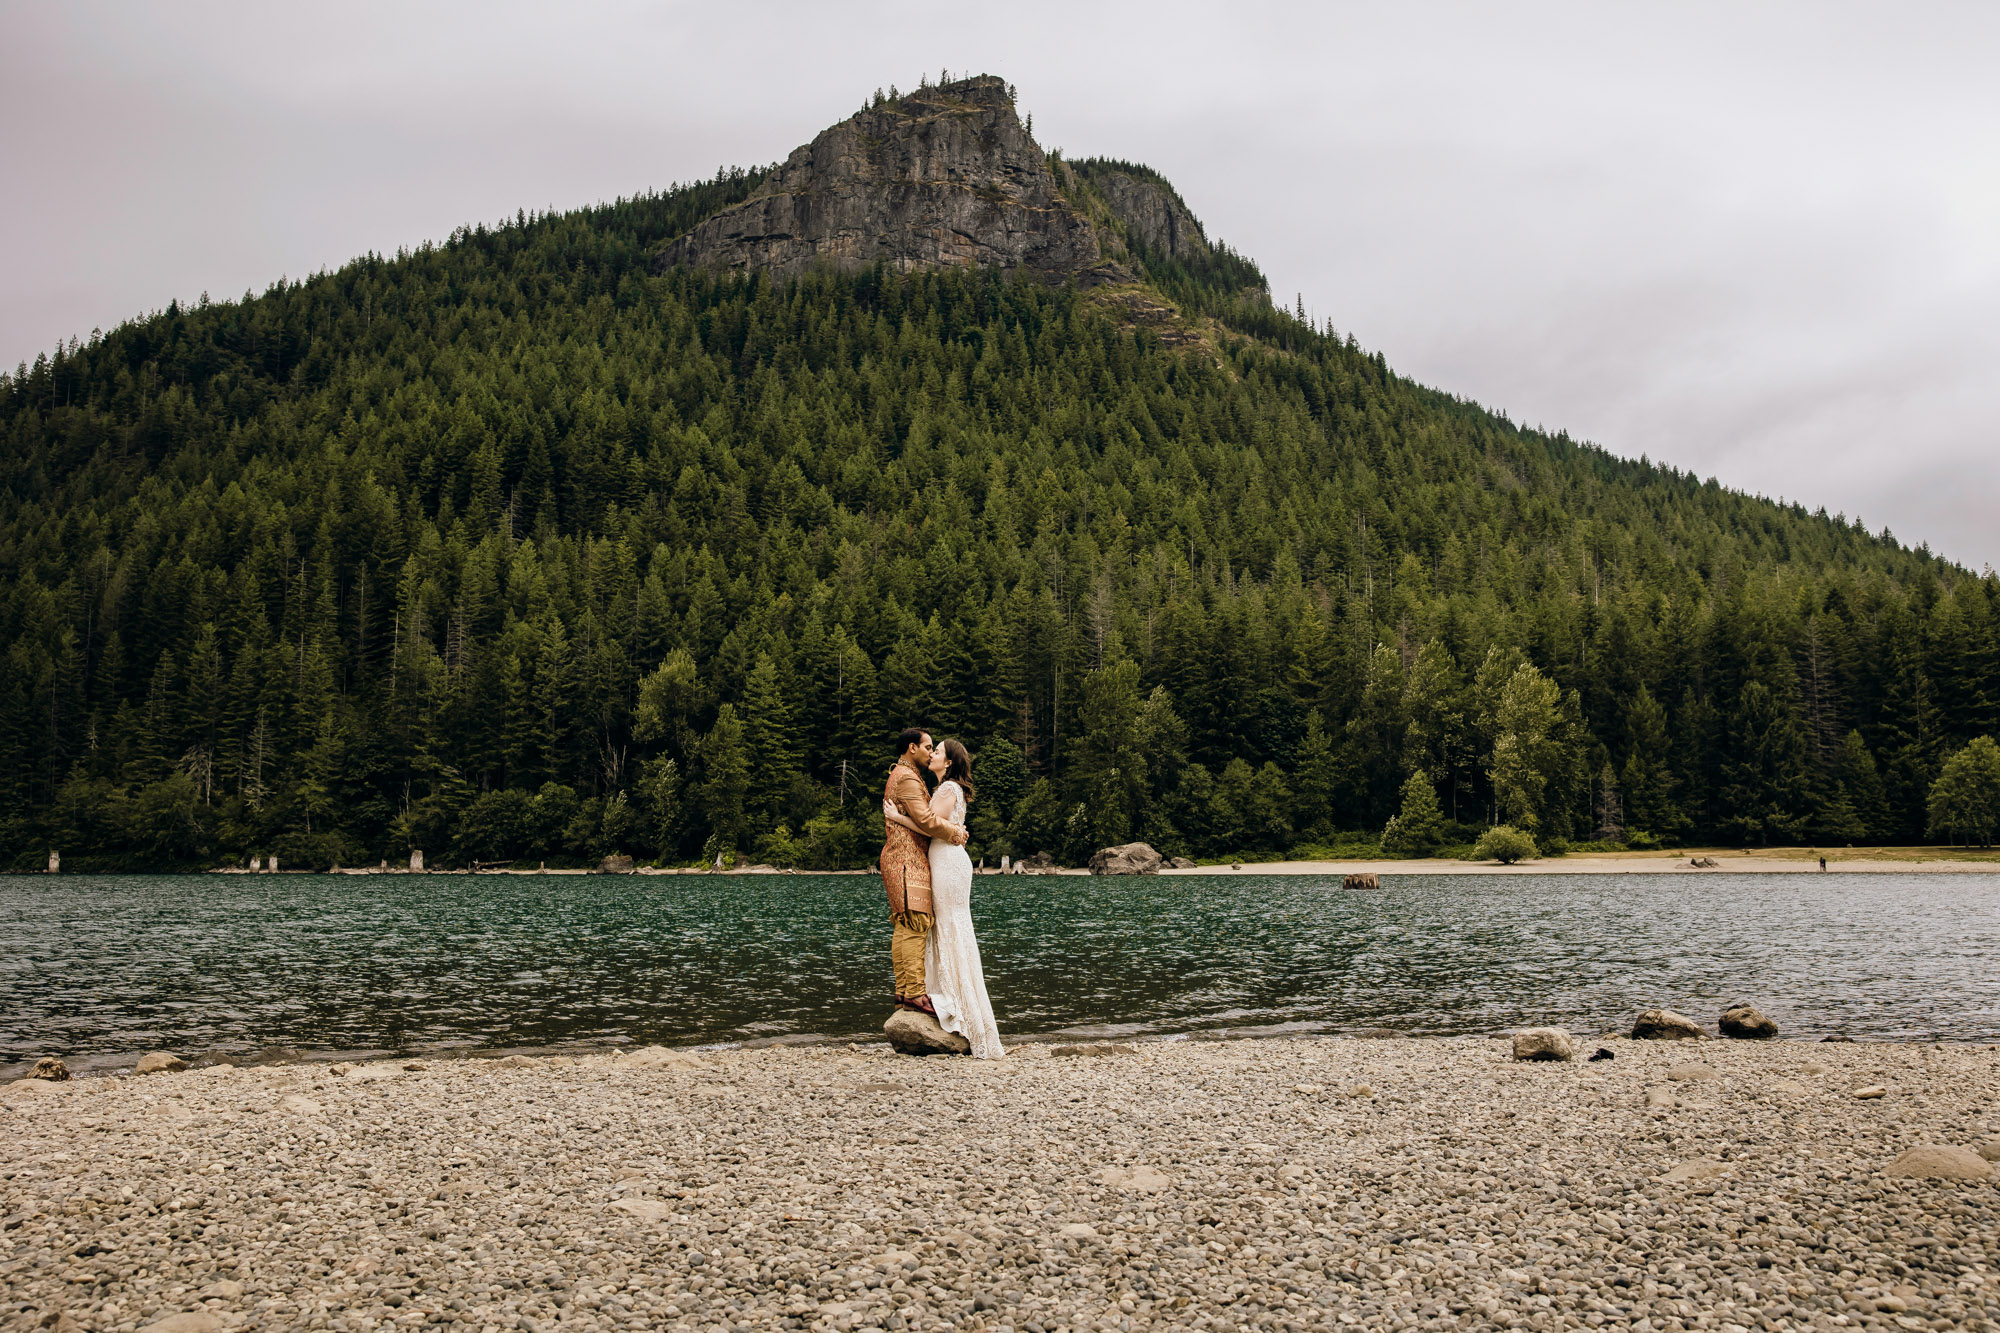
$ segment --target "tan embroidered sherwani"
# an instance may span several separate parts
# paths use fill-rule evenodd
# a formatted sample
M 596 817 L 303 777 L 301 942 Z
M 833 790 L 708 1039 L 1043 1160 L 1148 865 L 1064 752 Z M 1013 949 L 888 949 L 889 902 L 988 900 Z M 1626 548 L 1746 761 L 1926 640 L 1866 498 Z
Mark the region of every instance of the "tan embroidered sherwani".
M 928 936 L 933 926 L 929 848 L 930 837 L 947 836 L 948 823 L 930 810 L 928 788 L 918 767 L 903 759 L 889 772 L 884 793 L 924 833 L 920 834 L 885 818 L 885 844 L 879 860 L 893 921 L 891 953 L 897 998 L 912 999 L 926 994 L 925 955 Z

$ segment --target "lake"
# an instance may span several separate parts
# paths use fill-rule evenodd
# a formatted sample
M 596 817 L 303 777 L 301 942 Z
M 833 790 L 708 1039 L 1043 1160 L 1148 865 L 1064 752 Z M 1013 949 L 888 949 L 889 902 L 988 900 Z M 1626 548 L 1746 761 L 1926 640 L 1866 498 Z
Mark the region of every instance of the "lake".
M 1479 1034 L 1527 1024 L 1625 1030 L 1640 1007 L 1673 1007 L 1709 1025 L 1726 1002 L 1757 1003 L 1791 1036 L 2000 1041 L 2000 875 L 1830 875 L 1390 876 L 1378 892 L 1346 892 L 1336 878 L 1255 876 L 1140 878 L 980 877 L 974 908 L 998 1019 L 1005 1035 Z M 283 876 L 11 876 L 0 881 L 0 1060 L 58 1053 L 83 1070 L 144 1049 L 232 1055 L 285 1046 L 320 1055 L 877 1037 L 890 1003 L 887 915 L 879 880 L 858 876 Z

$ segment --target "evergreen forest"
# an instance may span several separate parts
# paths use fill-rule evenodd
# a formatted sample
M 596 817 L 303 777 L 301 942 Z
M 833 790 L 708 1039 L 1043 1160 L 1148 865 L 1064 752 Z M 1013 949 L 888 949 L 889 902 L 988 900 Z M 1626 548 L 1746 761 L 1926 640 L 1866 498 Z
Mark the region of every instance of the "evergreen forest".
M 1130 318 L 1112 294 L 983 271 L 818 273 L 788 284 L 657 267 L 659 245 L 756 188 L 760 172 L 731 171 L 652 196 L 514 220 L 231 300 L 178 305 L 60 347 L 0 379 L 0 863 L 16 868 L 200 868 L 276 854 L 287 867 L 400 863 L 419 847 L 430 864 L 755 861 L 820 869 L 870 864 L 881 844 L 880 796 L 896 730 L 918 723 L 975 751 L 974 856 L 1046 854 L 1069 865 L 1131 839 L 1197 859 L 1464 848 L 1504 824 L 1540 847 L 1990 841 L 2000 710 L 2000 584 L 1843 517 L 1736 493 L 1653 461 L 1624 459 L 1401 378 L 1353 340 L 1266 301 L 1255 265 L 1221 247 L 1194 265 L 1136 253 L 1140 283 L 1179 314 L 1172 330 Z

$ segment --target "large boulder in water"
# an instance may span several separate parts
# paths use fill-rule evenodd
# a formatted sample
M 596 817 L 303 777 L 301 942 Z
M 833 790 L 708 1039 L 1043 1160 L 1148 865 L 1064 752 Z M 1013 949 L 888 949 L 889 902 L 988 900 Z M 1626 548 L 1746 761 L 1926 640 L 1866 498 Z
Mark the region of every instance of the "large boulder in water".
M 970 1043 L 965 1037 L 944 1030 L 933 1016 L 918 1010 L 898 1007 L 884 1023 L 884 1032 L 892 1047 L 900 1053 L 921 1056 L 937 1054 L 969 1055 Z
M 1141 841 L 1118 846 L 1102 848 L 1093 855 L 1088 863 L 1089 873 L 1093 875 L 1142 875 L 1157 874 L 1167 864 L 1166 859 L 1149 845 Z

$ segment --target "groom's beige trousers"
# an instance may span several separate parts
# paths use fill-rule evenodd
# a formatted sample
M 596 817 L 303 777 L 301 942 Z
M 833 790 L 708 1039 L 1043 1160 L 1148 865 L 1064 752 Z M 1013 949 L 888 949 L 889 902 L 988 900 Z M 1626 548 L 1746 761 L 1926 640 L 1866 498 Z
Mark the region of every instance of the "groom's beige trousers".
M 928 937 L 934 925 L 934 916 L 929 912 L 906 911 L 892 914 L 893 926 L 891 955 L 896 997 L 900 999 L 918 997 L 927 993 L 926 952 Z

